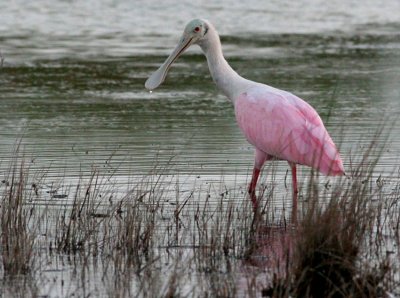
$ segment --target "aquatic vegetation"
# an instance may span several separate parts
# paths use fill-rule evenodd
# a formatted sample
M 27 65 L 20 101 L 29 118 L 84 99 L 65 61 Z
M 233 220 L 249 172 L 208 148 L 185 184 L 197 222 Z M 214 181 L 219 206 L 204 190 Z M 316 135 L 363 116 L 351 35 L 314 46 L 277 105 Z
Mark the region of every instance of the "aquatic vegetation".
M 347 177 L 322 186 L 314 172 L 302 186 L 301 211 L 297 228 L 289 225 L 284 211 L 274 207 L 274 187 L 262 186 L 263 211 L 254 219 L 250 202 L 246 197 L 246 184 L 229 189 L 221 182 L 217 185 L 209 185 L 182 191 L 179 177 L 173 173 L 173 163 L 155 165 L 148 175 L 130 178 L 129 187 L 122 192 L 117 178 L 93 165 L 90 175 L 80 177 L 57 193 L 50 191 L 51 199 L 40 200 L 45 194 L 46 174 L 31 172 L 18 150 L 6 171 L 1 187 L 1 270 L 2 294 L 9 296 L 72 295 L 99 295 L 113 297 L 141 296 L 168 297 L 182 296 L 213 297 L 255 296 L 288 297 L 292 296 L 311 297 L 378 297 L 399 292 L 399 264 L 400 214 L 400 179 L 395 175 L 388 177 L 376 176 L 373 165 L 377 162 L 369 152 L 352 162 Z M 20 283 L 18 291 L 12 290 Z
M 4 276 L 11 276 L 30 273 L 32 269 L 32 263 L 34 243 L 37 236 L 37 231 L 35 228 L 35 220 L 34 207 L 25 204 L 30 195 L 25 189 L 28 177 L 28 170 L 25 166 L 24 161 L 17 158 L 10 166 L 6 176 L 2 181 L 2 188 L 0 204 L 0 253 Z
M 374 166 L 378 161 L 379 154 L 370 154 L 378 148 L 371 145 L 361 157 L 352 164 L 347 177 L 330 189 L 320 190 L 317 184 L 310 182 L 306 196 L 307 202 L 303 209 L 303 215 L 293 242 L 292 253 L 287 270 L 283 275 L 275 275 L 271 286 L 262 291 L 266 296 L 283 297 L 385 297 L 394 289 L 399 286 L 399 281 L 392 275 L 400 269 L 397 259 L 399 253 L 398 244 L 394 244 L 400 229 L 394 227 L 399 219 L 400 201 L 400 194 L 398 190 L 399 180 L 395 178 L 393 191 L 384 194 L 382 177 L 374 178 Z M 397 252 L 390 249 L 397 246 Z

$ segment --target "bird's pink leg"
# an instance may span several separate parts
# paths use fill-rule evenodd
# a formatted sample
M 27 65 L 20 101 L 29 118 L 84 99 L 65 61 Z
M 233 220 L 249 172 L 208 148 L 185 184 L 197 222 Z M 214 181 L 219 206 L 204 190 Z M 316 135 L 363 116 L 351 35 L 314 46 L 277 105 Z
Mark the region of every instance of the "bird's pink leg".
M 296 164 L 291 162 L 289 162 L 290 168 L 291 166 L 292 180 L 293 195 L 292 208 L 292 222 L 295 223 L 297 222 L 297 204 L 298 192 L 297 177 L 297 173 Z
M 255 167 L 254 166 L 252 177 L 252 179 L 249 186 L 248 192 L 250 196 L 251 202 L 252 200 L 253 209 L 254 213 L 256 211 L 258 207 L 258 203 L 255 190 L 259 175 L 260 171 L 261 170 Z
M 258 201 L 256 195 L 256 187 L 260 172 L 263 165 L 266 160 L 270 158 L 267 154 L 257 149 L 256 148 L 255 155 L 255 162 L 253 170 L 252 178 L 249 187 L 248 192 L 253 205 L 253 210 L 255 213 L 258 207 Z

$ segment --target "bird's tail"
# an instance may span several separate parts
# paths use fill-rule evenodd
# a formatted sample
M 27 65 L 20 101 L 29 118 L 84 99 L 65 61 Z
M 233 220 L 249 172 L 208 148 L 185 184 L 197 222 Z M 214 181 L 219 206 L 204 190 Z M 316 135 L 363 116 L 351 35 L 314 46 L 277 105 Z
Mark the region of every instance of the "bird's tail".
M 336 176 L 345 175 L 345 171 L 342 160 L 339 153 L 336 148 L 333 142 L 327 146 L 324 146 L 324 150 L 319 155 L 317 154 L 314 161 L 315 166 L 319 171 L 325 175 L 332 176 Z

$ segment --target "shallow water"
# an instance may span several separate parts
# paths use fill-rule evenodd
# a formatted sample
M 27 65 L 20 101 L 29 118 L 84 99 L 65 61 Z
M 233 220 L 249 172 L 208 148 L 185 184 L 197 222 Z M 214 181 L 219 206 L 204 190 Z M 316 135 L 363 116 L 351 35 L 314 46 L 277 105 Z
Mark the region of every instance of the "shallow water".
M 45 172 L 49 180 L 63 179 L 67 181 L 90 172 L 94 166 L 114 175 L 124 185 L 127 176 L 148 174 L 155 165 L 165 165 L 173 156 L 171 170 L 175 174 L 195 176 L 187 182 L 189 189 L 195 179 L 230 182 L 244 186 L 253 164 L 253 151 L 236 126 L 231 103 L 217 91 L 210 77 L 205 60 L 198 48 L 191 49 L 175 63 L 165 83 L 151 94 L 144 89 L 144 81 L 164 60 L 174 46 L 187 20 L 197 15 L 204 15 L 214 22 L 221 35 L 225 56 L 236 71 L 245 77 L 293 92 L 313 105 L 322 117 L 332 137 L 341 149 L 346 169 L 350 169 L 350 160 L 365 150 L 382 123 L 387 125 L 380 139 L 391 136 L 378 166 L 379 171 L 389 175 L 399 163 L 398 125 L 394 124 L 400 109 L 400 93 L 398 85 L 400 78 L 400 18 L 397 13 L 398 2 L 387 0 L 380 6 L 335 1 L 328 5 L 315 0 L 304 3 L 306 10 L 289 3 L 275 2 L 266 4 L 256 1 L 251 5 L 226 2 L 219 5 L 208 3 L 201 5 L 151 2 L 140 3 L 104 1 L 68 2 L 42 1 L 23 5 L 18 1 L 0 5 L 0 48 L 4 61 L 0 74 L 0 135 L 2 142 L 0 153 L 3 161 L 10 158 L 15 141 L 22 139 L 22 150 L 30 162 L 31 169 Z M 274 166 L 279 186 L 288 169 L 285 162 L 277 162 Z M 300 167 L 300 181 L 308 176 L 309 168 Z
M 151 94 L 144 89 L 144 81 L 164 60 L 173 48 L 188 20 L 201 16 L 212 21 L 220 33 L 226 58 L 237 72 L 247 78 L 295 93 L 312 104 L 322 117 L 333 139 L 339 146 L 347 171 L 351 168 L 352 160 L 374 140 L 381 144 L 389 137 L 384 151 L 372 153 L 382 155 L 375 174 L 389 177 L 398 170 L 400 145 L 398 120 L 400 108 L 400 2 L 396 0 L 372 1 L 363 2 L 306 0 L 295 3 L 278 1 L 253 1 L 241 2 L 225 0 L 216 4 L 210 1 L 193 2 L 155 1 L 43 1 L 18 1 L 0 2 L 0 51 L 4 60 L 0 72 L 0 177 L 6 176 L 9 170 L 7 161 L 12 157 L 15 144 L 21 139 L 23 153 L 32 173 L 38 172 L 37 179 L 46 182 L 42 187 L 50 193 L 60 185 L 77 183 L 80 177 L 87 178 L 94 168 L 98 168 L 124 191 L 137 179 L 151 172 L 154 167 L 167 167 L 169 176 L 165 178 L 166 191 L 174 197 L 179 190 L 185 199 L 193 188 L 215 193 L 223 192 L 222 185 L 234 188 L 239 200 L 244 199 L 244 191 L 253 163 L 253 150 L 241 134 L 235 122 L 232 104 L 214 87 L 204 57 L 198 48 L 189 49 L 175 64 L 163 85 Z M 284 186 L 288 167 L 285 162 L 274 162 L 264 173 L 267 179 L 273 175 L 279 197 L 290 197 L 290 190 Z M 309 175 L 309 168 L 299 167 L 300 181 L 305 181 Z M 69 198 L 53 198 L 51 204 L 64 204 Z M 70 186 L 60 189 L 59 195 L 69 194 Z M 381 136 L 375 135 L 382 123 L 386 125 Z M 47 196 L 36 201 L 49 203 Z
M 347 170 L 351 169 L 351 160 L 368 147 L 382 123 L 387 125 L 377 142 L 382 144 L 390 133 L 389 141 L 383 152 L 373 152 L 382 155 L 376 175 L 390 176 L 398 168 L 400 143 L 397 137 L 399 130 L 396 122 L 400 108 L 400 21 L 398 1 L 386 0 L 378 6 L 373 2 L 360 4 L 337 0 L 327 4 L 318 0 L 293 3 L 253 1 L 249 4 L 225 1 L 217 5 L 212 3 L 196 3 L 108 1 L 65 2 L 45 0 L 27 4 L 21 1 L 0 4 L 0 50 L 4 59 L 0 72 L 0 98 L 1 176 L 8 172 L 7 160 L 12 157 L 14 144 L 20 139 L 31 170 L 41 172 L 50 183 L 62 181 L 74 184 L 78 178 L 88 176 L 94 168 L 101 169 L 105 176 L 110 175 L 123 190 L 135 179 L 151 172 L 154 167 L 168 165 L 168 174 L 177 174 L 181 188 L 189 189 L 213 182 L 244 189 L 253 164 L 253 149 L 245 140 L 235 123 L 232 105 L 215 87 L 211 79 L 203 56 L 198 48 L 191 49 L 176 62 L 164 84 L 151 94 L 144 89 L 144 81 L 164 60 L 174 46 L 188 20 L 200 16 L 210 19 L 220 32 L 225 55 L 235 70 L 245 77 L 293 92 L 314 106 L 325 122 L 328 130 L 340 149 Z M 264 172 L 267 179 L 273 174 L 278 192 L 288 195 L 283 182 L 288 168 L 286 162 L 276 162 Z M 300 166 L 300 182 L 308 177 L 310 169 Z

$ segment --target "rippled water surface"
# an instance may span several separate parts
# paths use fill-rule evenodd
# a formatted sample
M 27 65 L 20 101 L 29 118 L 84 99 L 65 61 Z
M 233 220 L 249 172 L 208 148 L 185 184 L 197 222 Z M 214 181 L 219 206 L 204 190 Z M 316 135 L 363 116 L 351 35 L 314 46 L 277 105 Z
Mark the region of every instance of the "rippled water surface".
M 347 171 L 354 161 L 375 140 L 378 146 L 385 144 L 384 150 L 372 152 L 381 156 L 374 176 L 399 177 L 392 174 L 399 169 L 400 131 L 398 124 L 400 105 L 400 3 L 396 0 L 371 1 L 319 0 L 283 1 L 170 1 L 131 1 L 123 0 L 55 1 L 49 0 L 29 1 L 0 1 L 0 51 L 2 60 L 0 68 L 0 177 L 3 190 L 16 143 L 20 142 L 26 162 L 40 187 L 48 188 L 44 202 L 56 205 L 63 204 L 73 197 L 67 186 L 57 193 L 52 191 L 56 183 L 72 185 L 82 177 L 87 178 L 95 168 L 112 178 L 118 189 L 126 190 L 133 181 L 153 172 L 154 167 L 169 169 L 163 180 L 166 192 L 178 197 L 180 192 L 194 188 L 217 193 L 232 187 L 235 198 L 239 201 L 245 198 L 245 189 L 253 163 L 253 149 L 242 136 L 235 122 L 232 104 L 218 92 L 211 79 L 204 56 L 197 47 L 190 48 L 173 66 L 164 84 L 152 93 L 145 90 L 144 81 L 162 63 L 173 48 L 188 21 L 200 17 L 210 20 L 220 33 L 226 58 L 235 70 L 244 77 L 292 92 L 309 102 L 318 111 L 333 139 L 339 146 Z M 262 180 L 270 182 L 273 175 L 277 195 L 273 198 L 280 202 L 285 198 L 290 205 L 290 189 L 285 183 L 288 167 L 285 162 L 269 163 Z M 69 270 L 68 265 L 55 263 L 49 265 L 49 271 L 58 270 L 52 283 L 47 283 L 44 292 L 65 293 L 63 270 Z M 300 182 L 307 181 L 310 171 L 305 167 L 299 167 Z M 189 214 L 196 199 L 184 192 L 183 198 L 191 198 L 184 211 Z M 37 205 L 41 206 L 42 198 L 37 198 Z M 383 133 L 376 135 L 383 125 Z
M 195 17 L 204 17 L 213 22 L 221 35 L 225 56 L 236 71 L 245 77 L 293 92 L 313 105 L 320 114 L 333 138 L 339 144 L 347 168 L 352 157 L 372 140 L 379 126 L 384 122 L 389 128 L 384 130 L 384 136 L 391 132 L 391 137 L 379 165 L 381 170 L 390 172 L 399 161 L 398 126 L 393 124 L 400 110 L 400 28 L 399 1 L 386 0 L 378 5 L 373 1 L 361 3 L 335 0 L 328 3 L 317 0 L 294 3 L 278 1 L 242 3 L 235 1 L 210 2 L 136 1 L 44 1 L 0 3 L 0 50 L 4 59 L 0 74 L 0 154 L 3 160 L 10 158 L 15 140 L 22 139 L 24 155 L 31 159 L 31 168 L 49 168 L 48 177 L 74 177 L 91 170 L 92 165 L 112 168 L 115 176 L 145 174 L 156 164 L 165 162 L 174 156 L 174 172 L 220 177 L 248 176 L 253 162 L 253 150 L 243 137 L 235 123 L 232 105 L 216 89 L 211 79 L 203 56 L 198 48 L 191 49 L 175 63 L 164 85 L 151 94 L 144 89 L 144 81 L 168 55 L 178 39 L 186 22 Z M 277 173 L 286 174 L 286 163 L 278 162 Z

